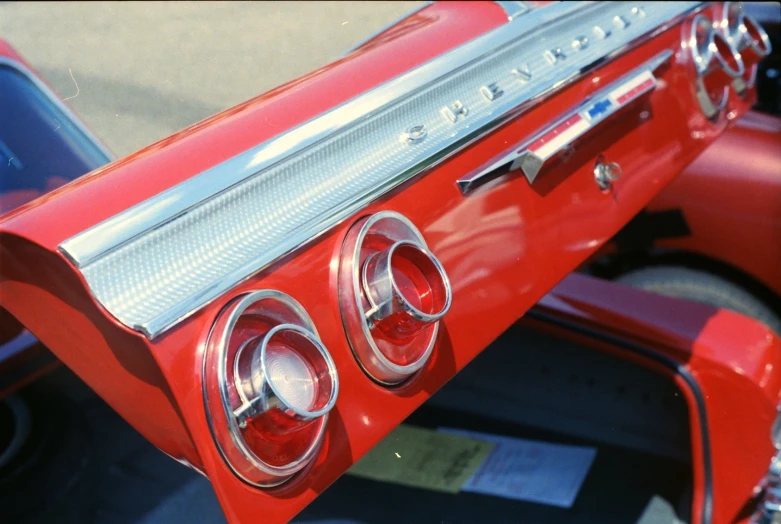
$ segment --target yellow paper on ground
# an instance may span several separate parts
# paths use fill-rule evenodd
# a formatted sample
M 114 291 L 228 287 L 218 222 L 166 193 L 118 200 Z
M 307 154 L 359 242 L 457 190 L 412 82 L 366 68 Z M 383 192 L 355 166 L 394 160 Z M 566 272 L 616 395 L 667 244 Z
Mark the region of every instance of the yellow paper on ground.
M 360 477 L 413 487 L 451 493 L 457 493 L 466 481 L 490 454 L 496 444 L 459 435 L 444 433 L 412 426 L 400 425 L 352 467 L 347 473 Z

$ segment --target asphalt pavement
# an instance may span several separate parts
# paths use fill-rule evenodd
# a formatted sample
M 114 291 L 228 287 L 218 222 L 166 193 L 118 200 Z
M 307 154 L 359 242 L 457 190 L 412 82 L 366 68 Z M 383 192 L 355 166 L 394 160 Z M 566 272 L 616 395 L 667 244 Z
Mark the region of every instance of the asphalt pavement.
M 0 35 L 18 50 L 72 107 L 117 156 L 123 156 L 187 126 L 331 62 L 365 38 L 423 2 L 0 2 Z

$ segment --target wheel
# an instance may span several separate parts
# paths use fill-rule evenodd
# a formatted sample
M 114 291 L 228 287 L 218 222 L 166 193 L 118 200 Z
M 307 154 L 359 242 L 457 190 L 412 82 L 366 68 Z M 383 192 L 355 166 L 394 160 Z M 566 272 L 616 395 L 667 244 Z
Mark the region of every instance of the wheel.
M 90 436 L 86 420 L 73 402 L 54 390 L 33 384 L 20 392 L 0 400 L 0 506 L 3 510 L 2 522 L 12 523 L 30 523 L 47 522 L 80 523 L 87 522 L 88 498 L 91 492 L 90 486 L 83 481 L 89 460 Z
M 656 266 L 632 271 L 617 277 L 616 281 L 633 287 L 659 293 L 668 296 L 682 298 L 738 312 L 763 322 L 781 336 L 781 317 L 763 302 L 741 287 L 719 276 L 706 272 L 678 266 Z

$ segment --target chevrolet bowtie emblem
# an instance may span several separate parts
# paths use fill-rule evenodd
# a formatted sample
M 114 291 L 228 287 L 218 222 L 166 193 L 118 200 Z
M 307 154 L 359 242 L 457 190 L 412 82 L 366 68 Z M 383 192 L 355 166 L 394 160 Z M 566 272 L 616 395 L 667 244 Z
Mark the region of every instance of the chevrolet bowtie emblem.
M 466 194 L 477 186 L 494 178 L 519 169 L 524 173 L 529 182 L 532 184 L 546 162 L 568 147 L 575 141 L 617 112 L 642 96 L 656 88 L 657 80 L 653 73 L 659 67 L 668 61 L 672 55 L 672 51 L 664 51 L 648 62 L 592 95 L 587 102 L 568 112 L 550 126 L 536 133 L 528 140 L 508 151 L 486 166 L 469 175 L 458 180 L 458 184 L 463 194 Z
M 610 100 L 601 100 L 588 109 L 586 114 L 589 119 L 593 119 L 604 113 L 611 107 L 612 103 Z

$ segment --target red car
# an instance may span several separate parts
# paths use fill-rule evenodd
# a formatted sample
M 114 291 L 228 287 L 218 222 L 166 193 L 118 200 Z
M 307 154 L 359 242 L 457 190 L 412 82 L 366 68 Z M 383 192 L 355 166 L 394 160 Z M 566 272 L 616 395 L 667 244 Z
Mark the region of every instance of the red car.
M 734 310 L 760 320 L 781 333 L 781 191 L 781 179 L 778 175 L 781 146 L 781 105 L 778 98 L 781 91 L 781 40 L 781 7 L 777 4 L 753 4 L 749 7 L 768 28 L 766 56 L 755 74 L 760 100 L 755 109 L 741 118 L 667 187 L 594 258 L 599 260 L 588 269 L 596 274 L 638 287 Z
M 763 28 L 734 3 L 650 3 L 448 2 L 427 5 L 319 71 L 236 106 L 17 207 L 0 218 L 0 304 L 152 444 L 209 479 L 229 522 L 277 522 L 336 518 L 382 522 L 627 522 L 765 522 L 781 515 L 781 472 L 773 454 L 781 441 L 777 411 L 781 389 L 781 341 L 765 325 L 733 312 L 658 296 L 571 273 L 609 240 L 753 105 L 756 66 L 769 49 Z M 21 172 L 33 159 L 14 145 L 23 126 L 0 120 L 9 163 Z
M 648 290 L 698 301 L 740 312 L 760 320 L 781 334 L 781 241 L 781 180 L 778 176 L 779 152 L 781 148 L 781 117 L 751 111 L 738 121 L 663 191 L 596 256 L 597 261 L 589 269 L 595 274 Z

